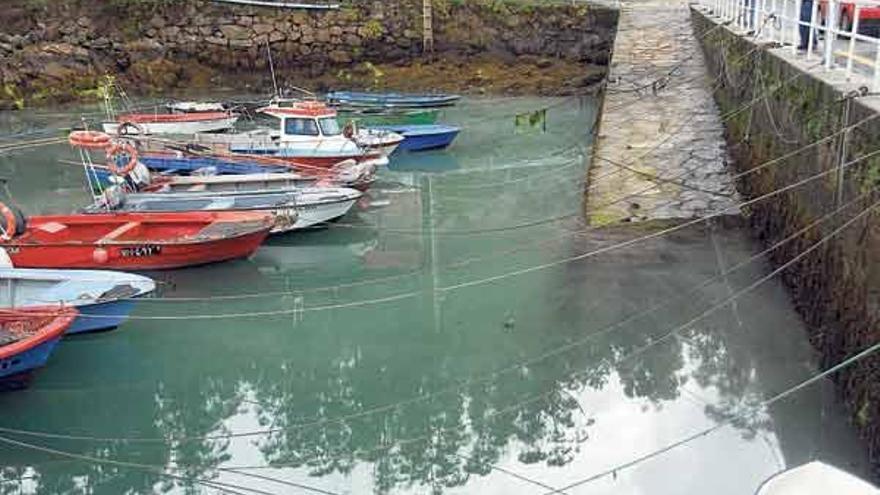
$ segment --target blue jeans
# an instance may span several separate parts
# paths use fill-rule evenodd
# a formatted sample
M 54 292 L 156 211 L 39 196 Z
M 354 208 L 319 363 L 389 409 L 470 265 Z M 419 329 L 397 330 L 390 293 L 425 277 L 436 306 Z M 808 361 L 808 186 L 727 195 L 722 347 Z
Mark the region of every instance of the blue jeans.
M 800 21 L 802 22 L 809 23 L 811 19 L 813 4 L 813 0 L 803 0 L 800 11 Z M 798 48 L 802 49 L 806 49 L 809 42 L 810 29 L 810 25 L 800 25 L 799 27 L 800 43 Z M 814 33 L 813 44 L 814 48 L 817 44 L 817 37 Z

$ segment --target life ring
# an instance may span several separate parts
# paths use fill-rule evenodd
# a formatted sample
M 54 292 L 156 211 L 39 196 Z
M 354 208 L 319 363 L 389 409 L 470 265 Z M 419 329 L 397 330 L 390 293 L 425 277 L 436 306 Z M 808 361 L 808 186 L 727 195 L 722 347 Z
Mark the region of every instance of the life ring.
M 0 240 L 5 241 L 9 241 L 26 230 L 26 219 L 21 211 L 15 208 L 9 206 L 4 203 L 0 202 Z
M 135 168 L 138 162 L 138 155 L 135 146 L 127 142 L 120 142 L 114 144 L 107 149 L 107 165 L 113 174 L 120 176 L 125 176 Z M 126 154 L 130 157 L 127 162 L 122 168 L 117 161 L 117 157 Z
M 68 138 L 69 143 L 73 146 L 84 148 L 99 149 L 106 148 L 110 143 L 110 135 L 106 133 L 97 131 L 80 130 L 71 132 Z

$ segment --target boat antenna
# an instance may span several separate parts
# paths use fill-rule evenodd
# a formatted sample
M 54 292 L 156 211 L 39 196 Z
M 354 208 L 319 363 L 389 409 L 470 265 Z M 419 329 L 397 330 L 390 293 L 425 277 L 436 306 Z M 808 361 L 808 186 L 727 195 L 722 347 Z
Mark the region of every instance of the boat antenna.
M 268 61 L 272 79 L 274 90 L 275 97 L 279 99 L 282 98 L 278 87 L 274 65 L 272 57 L 271 48 L 268 39 L 266 43 L 267 51 Z

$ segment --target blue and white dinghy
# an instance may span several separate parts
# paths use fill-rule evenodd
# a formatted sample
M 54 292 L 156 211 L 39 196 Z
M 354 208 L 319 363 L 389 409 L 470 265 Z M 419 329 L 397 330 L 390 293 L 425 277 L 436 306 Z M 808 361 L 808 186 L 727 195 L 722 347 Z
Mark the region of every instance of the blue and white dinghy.
M 87 270 L 22 269 L 0 267 L 0 308 L 22 308 L 62 304 L 74 307 L 80 312 L 68 330 L 68 334 L 88 332 L 114 328 L 127 320 L 138 298 L 155 291 L 155 282 L 150 278 L 134 274 L 111 271 Z

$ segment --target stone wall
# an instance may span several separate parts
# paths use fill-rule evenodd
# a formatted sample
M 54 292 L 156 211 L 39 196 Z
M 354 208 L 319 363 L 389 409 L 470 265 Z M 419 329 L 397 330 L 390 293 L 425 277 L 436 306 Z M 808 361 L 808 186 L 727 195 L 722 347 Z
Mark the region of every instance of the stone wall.
M 872 208 L 880 197 L 875 189 L 880 183 L 880 155 L 870 155 L 880 149 L 880 119 L 863 120 L 877 116 L 880 106 L 874 97 L 847 99 L 846 87 L 830 79 L 834 75 L 806 73 L 790 58 L 789 52 L 760 50 L 753 52 L 754 44 L 724 28 L 720 28 L 697 10 L 692 11 L 695 34 L 709 33 L 701 39 L 710 76 L 720 76 L 715 98 L 723 112 L 739 109 L 765 94 L 767 99 L 727 119 L 727 140 L 740 172 L 747 172 L 770 160 L 793 154 L 740 179 L 737 185 L 742 196 L 754 198 L 824 172 L 829 174 L 749 207 L 748 218 L 755 234 L 770 246 L 819 221 L 823 221 L 772 253 L 771 261 L 779 266 L 799 255 L 866 208 L 871 212 L 781 273 L 795 305 L 810 330 L 810 337 L 824 369 L 880 342 L 880 312 L 877 305 L 880 292 L 880 212 Z M 880 353 L 857 362 L 832 377 L 862 436 L 866 439 L 877 479 L 880 472 Z M 848 134 L 844 155 L 841 160 L 842 133 L 835 132 L 859 122 Z M 795 154 L 800 147 L 820 141 L 817 145 Z M 838 176 L 840 163 L 849 164 Z
M 402 64 L 421 59 L 421 2 L 417 0 L 367 0 L 346 4 L 338 11 L 313 11 L 237 6 L 202 0 L 179 1 L 159 0 L 7 0 L 0 12 L 0 76 L 3 84 L 0 100 L 55 98 L 94 87 L 94 78 L 106 72 L 121 74 L 131 86 L 148 90 L 190 85 L 207 86 L 228 74 L 237 76 L 224 78 L 234 86 L 238 79 L 267 74 L 266 44 L 270 44 L 278 69 L 312 78 L 361 64 Z M 435 56 L 441 59 L 474 57 L 481 54 L 508 61 L 524 56 L 544 57 L 587 65 L 606 65 L 616 22 L 616 12 L 597 6 L 507 4 L 488 0 L 457 1 L 435 0 Z

